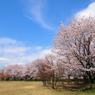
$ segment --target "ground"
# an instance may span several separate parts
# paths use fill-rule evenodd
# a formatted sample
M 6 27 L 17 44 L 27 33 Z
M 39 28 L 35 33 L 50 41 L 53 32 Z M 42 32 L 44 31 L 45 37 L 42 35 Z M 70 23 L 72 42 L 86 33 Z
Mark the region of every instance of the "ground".
M 54 90 L 56 89 L 52 89 L 49 87 L 44 87 L 42 86 L 42 82 L 37 82 L 23 81 L 7 81 L 9 82 L 5 81 L 1 81 L 0 84 L 0 95 L 95 95 L 95 90 L 83 91 L 71 91 L 64 89 L 58 90 L 60 89 Z

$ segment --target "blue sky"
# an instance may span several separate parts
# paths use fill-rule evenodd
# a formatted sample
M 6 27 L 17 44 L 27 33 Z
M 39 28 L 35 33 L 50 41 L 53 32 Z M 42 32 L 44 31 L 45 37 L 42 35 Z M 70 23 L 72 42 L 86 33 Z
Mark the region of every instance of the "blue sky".
M 0 62 L 2 65 L 3 66 L 11 64 L 24 64 L 29 63 L 33 60 L 37 58 L 41 57 L 48 52 L 50 52 L 51 44 L 52 46 L 52 41 L 56 33 L 57 30 L 58 32 L 59 24 L 60 26 L 61 22 L 66 23 L 66 21 L 70 20 L 72 16 L 84 16 L 82 15 L 88 16 L 89 14 L 94 15 L 95 15 L 95 1 L 93 0 L 0 0 Z

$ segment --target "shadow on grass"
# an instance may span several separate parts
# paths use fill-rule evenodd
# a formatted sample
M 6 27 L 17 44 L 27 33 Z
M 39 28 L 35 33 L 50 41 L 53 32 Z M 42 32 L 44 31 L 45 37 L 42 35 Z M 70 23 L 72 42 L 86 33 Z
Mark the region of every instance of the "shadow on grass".
M 76 91 L 84 91 L 91 90 L 88 86 L 88 84 L 82 83 L 74 84 L 76 83 L 72 83 L 70 84 L 64 84 L 64 86 L 61 85 L 63 84 L 57 84 L 55 87 L 56 90 L 62 90 L 65 89 L 63 90 Z M 51 85 L 47 85 L 48 88 L 51 89 Z

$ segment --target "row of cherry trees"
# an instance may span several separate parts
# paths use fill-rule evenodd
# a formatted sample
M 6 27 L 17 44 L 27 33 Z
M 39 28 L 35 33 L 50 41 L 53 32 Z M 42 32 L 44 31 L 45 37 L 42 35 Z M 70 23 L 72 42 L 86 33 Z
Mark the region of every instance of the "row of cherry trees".
M 61 77 L 65 76 L 66 77 L 67 75 L 69 80 L 70 78 L 70 76 L 75 77 L 80 77 L 84 78 L 84 81 L 88 80 L 90 84 L 91 89 L 92 87 L 92 85 L 95 81 L 95 17 L 89 16 L 88 18 L 84 17 L 78 18 L 74 18 L 65 25 L 63 24 L 61 24 L 59 31 L 57 33 L 55 38 L 54 39 L 53 50 L 52 48 L 53 55 L 46 57 L 47 62 L 51 65 L 50 68 L 52 79 L 52 87 L 53 89 L 54 78 L 58 75 L 58 78 L 60 78 L 60 73 L 59 75 L 58 72 L 59 70 L 64 71 L 61 73 Z M 57 65 L 60 64 L 62 65 Z
M 26 66 L 18 65 L 10 65 L 6 67 L 2 70 L 2 73 L 6 75 L 10 75 L 11 77 L 8 79 L 13 80 L 26 80 L 37 79 L 41 79 L 43 83 L 44 86 L 46 86 L 46 82 L 47 83 L 52 85 L 52 88 L 54 88 L 55 79 L 60 78 L 58 77 L 63 77 L 64 73 L 64 70 L 63 65 L 60 60 L 58 60 L 54 54 L 49 54 L 44 57 L 46 58 L 41 59 L 37 59 L 32 62 L 31 64 L 27 64 Z M 6 80 L 6 76 L 5 78 L 2 79 Z M 57 83 L 57 80 L 56 81 Z
M 47 83 L 52 85 L 52 88 L 54 88 L 54 86 L 58 80 L 59 79 L 64 77 L 68 77 L 69 80 L 70 78 L 70 76 L 75 77 L 80 77 L 84 78 L 84 80 L 88 79 L 91 85 L 92 84 L 93 84 L 95 80 L 95 17 L 90 17 L 88 18 L 82 17 L 80 18 L 74 18 L 65 25 L 63 24 L 61 24 L 60 28 L 56 35 L 53 42 L 53 48 L 51 49 L 52 53 L 51 54 L 47 54 L 43 59 L 39 59 L 35 60 L 30 64 L 25 65 L 27 66 L 17 65 L 12 65 L 8 66 L 3 69 L 4 74 L 8 74 L 12 76 L 12 78 L 16 80 L 19 79 L 28 79 L 37 78 L 42 80 L 43 82 L 44 87 L 46 84 Z M 62 80 L 62 83 L 64 86 L 63 82 Z
M 2 70 L 2 73 L 11 75 L 11 78 L 10 76 L 11 80 L 26 80 L 30 79 L 37 78 L 37 75 L 36 74 L 38 70 L 38 65 L 37 61 L 39 60 L 36 60 L 34 61 L 30 64 L 25 65 L 27 66 L 19 65 L 10 65 L 6 67 Z

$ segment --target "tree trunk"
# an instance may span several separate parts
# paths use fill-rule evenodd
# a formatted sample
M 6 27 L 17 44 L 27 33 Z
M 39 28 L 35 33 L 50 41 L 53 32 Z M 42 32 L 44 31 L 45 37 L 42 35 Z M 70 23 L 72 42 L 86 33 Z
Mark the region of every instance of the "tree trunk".
M 88 79 L 87 76 L 84 75 L 83 77 L 84 81 L 84 83 L 88 83 Z
M 70 75 L 68 75 L 68 84 L 70 84 Z
M 52 89 L 54 89 L 54 72 L 53 70 L 52 77 Z
M 64 89 L 64 82 L 62 78 L 62 86 Z
M 43 86 L 46 86 L 46 81 L 43 81 Z
M 91 74 L 90 70 L 89 72 L 86 72 L 89 78 L 90 85 L 90 89 L 92 89 L 92 84 L 94 83 L 93 79 L 91 75 Z
M 90 72 L 88 72 L 88 75 L 90 83 L 93 84 L 93 82 L 94 84 L 93 79 Z

